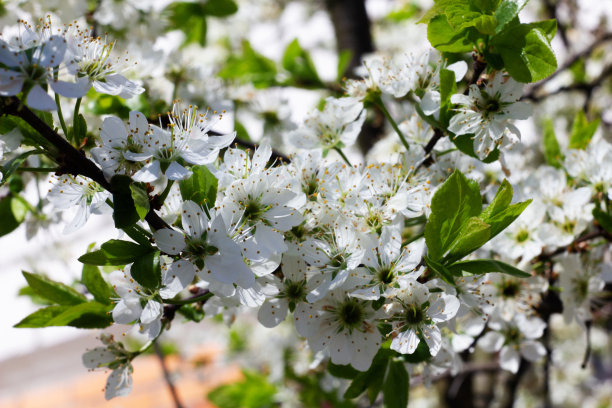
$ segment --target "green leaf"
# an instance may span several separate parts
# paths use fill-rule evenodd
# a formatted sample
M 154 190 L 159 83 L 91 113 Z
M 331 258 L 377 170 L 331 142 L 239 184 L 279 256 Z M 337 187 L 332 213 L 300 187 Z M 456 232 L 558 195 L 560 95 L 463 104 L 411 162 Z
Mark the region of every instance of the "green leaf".
M 282 59 L 282 67 L 292 74 L 292 79 L 291 83 L 304 87 L 318 87 L 322 85 L 311 57 L 310 54 L 301 47 L 297 39 L 294 39 L 287 47 Z
M 473 48 L 477 41 L 479 34 L 477 30 L 471 27 L 457 32 L 449 23 L 445 15 L 440 15 L 433 18 L 429 23 L 427 29 L 427 36 L 432 46 L 442 52 L 460 53 L 472 51 Z
M 29 285 L 36 294 L 44 298 L 61 305 L 74 305 L 86 302 L 86 298 L 81 294 L 72 288 L 62 283 L 54 281 L 44 276 L 23 271 L 22 273 Z
M 149 197 L 146 191 L 140 188 L 135 185 L 131 184 L 130 186 L 131 196 L 135 206 L 136 211 L 141 221 L 144 220 L 150 209 Z
M 38 310 L 27 316 L 18 323 L 12 327 L 19 328 L 36 328 L 47 327 L 47 323 L 55 317 L 59 315 L 66 310 L 70 308 L 70 306 L 62 306 L 57 305 L 53 306 L 49 306 Z
M 202 308 L 195 305 L 188 304 L 186 305 L 182 305 L 177 311 L 188 320 L 196 322 L 199 322 L 203 320 L 205 316 L 205 312 Z
M 483 210 L 479 216 L 483 220 L 485 220 L 485 222 L 493 216 L 499 213 L 505 209 L 509 206 L 512 200 L 513 194 L 513 189 L 510 183 L 505 179 L 504 179 L 501 184 L 496 193 L 496 194 L 490 204 Z
M 482 209 L 482 201 L 479 191 L 475 190 L 460 171 L 456 170 L 439 188 L 433 196 L 431 204 L 431 214 L 425 226 L 425 236 L 429 257 L 433 260 L 438 260 L 450 249 L 452 244 L 465 222 L 470 218 L 479 215 Z
M 383 387 L 383 391 L 384 403 L 387 408 L 406 408 L 408 405 L 409 387 L 410 389 L 409 376 L 405 368 L 405 363 L 401 360 L 394 360 L 390 362 L 387 374 Z
M 425 341 L 422 338 L 413 354 L 409 354 L 403 355 L 404 360 L 409 363 L 413 364 L 417 364 L 429 361 L 432 357 L 430 353 L 429 347 Z
M 236 80 L 242 83 L 251 83 L 257 88 L 262 88 L 271 86 L 277 83 L 276 78 L 277 71 L 275 62 L 258 53 L 253 49 L 248 41 L 244 40 L 242 44 L 243 51 L 241 55 L 232 55 L 228 58 L 224 67 L 219 71 L 218 76 L 223 79 L 232 80 Z
M 550 43 L 556 34 L 557 28 L 557 23 L 556 19 L 547 19 L 549 20 L 544 20 L 537 22 L 526 24 L 527 26 L 541 30 L 547 38 Z
M 470 260 L 457 262 L 450 266 L 449 269 L 453 274 L 460 276 L 462 271 L 468 272 L 474 274 L 481 274 L 493 272 L 498 272 L 522 278 L 526 278 L 531 277 L 531 275 L 515 267 L 500 261 L 488 259 L 481 259 L 477 260 Z
M 225 17 L 233 14 L 237 12 L 238 8 L 237 4 L 232 0 L 208 0 L 203 4 L 203 9 L 204 13 L 211 16 L 220 17 Z
M 555 135 L 554 127 L 553 123 L 551 119 L 547 119 L 544 124 L 544 134 L 543 139 L 544 151 L 544 155 L 547 163 L 552 166 L 557 168 L 561 168 L 561 164 L 563 157 L 560 147 Z
M 605 212 L 598 208 L 594 208 L 592 212 L 593 215 L 598 224 L 605 230 L 610 233 L 612 233 L 612 216 L 611 216 Z
M 457 91 L 455 74 L 452 70 L 442 69 L 439 74 L 440 80 L 440 86 L 439 84 L 441 101 L 440 114 L 439 116 L 441 124 L 445 127 L 447 127 L 452 113 L 450 110 L 451 106 L 450 98 Z
M 596 119 L 589 123 L 583 110 L 580 110 L 575 117 L 570 135 L 569 148 L 572 149 L 578 149 L 585 150 L 596 131 L 600 123 L 600 118 Z
M 533 200 L 529 199 L 529 200 L 522 202 L 517 203 L 509 206 L 503 210 L 491 216 L 486 218 L 482 218 L 484 222 L 490 225 L 490 240 L 497 235 L 513 222 L 525 209 L 531 202 Z
M 100 250 L 87 253 L 81 256 L 78 260 L 82 263 L 92 265 L 125 265 L 134 262 L 134 260 L 140 256 L 152 251 L 152 247 L 150 246 L 140 245 L 129 241 L 117 240 L 109 240 L 102 245 Z
M 341 81 L 345 74 L 351 60 L 353 54 L 351 50 L 345 49 L 339 53 L 338 59 L 337 74 L 337 81 Z
M 23 220 L 21 216 L 23 208 L 18 208 L 25 206 L 19 200 L 11 195 L 8 195 L 0 199 L 0 219 L 2 220 L 0 223 L 0 236 L 6 235 L 17 229 Z M 17 214 L 14 214 L 16 210 Z
M 87 134 L 87 124 L 85 119 L 83 115 L 79 114 L 77 119 L 75 122 L 75 126 L 69 129 L 69 132 L 71 135 L 75 145 L 80 146 L 82 142 L 86 138 Z
M 206 7 L 203 3 L 189 2 L 177 2 L 169 5 L 164 11 L 168 16 L 169 28 L 183 31 L 185 35 L 185 39 L 183 45 L 194 43 L 204 46 L 206 43 L 207 25 L 206 20 Z
M 339 365 L 335 364 L 330 361 L 327 365 L 327 369 L 329 373 L 335 377 L 339 378 L 348 379 L 352 379 L 361 373 L 361 372 L 349 365 Z
M 426 265 L 433 271 L 439 275 L 442 280 L 453 286 L 455 286 L 454 278 L 451 272 L 442 264 L 433 260 L 428 256 L 426 255 L 424 258 Z
M 158 289 L 161 285 L 160 253 L 158 250 L 154 252 L 150 252 L 140 256 L 135 260 L 131 268 L 131 276 L 141 285 L 150 289 Z
M 28 157 L 34 154 L 40 154 L 40 151 L 36 150 L 30 150 L 25 152 L 24 152 L 13 158 L 4 164 L 1 171 L 3 178 L 2 183 L 6 182 L 11 175 L 25 162 Z
M 243 370 L 244 380 L 230 384 L 221 386 L 214 389 L 208 393 L 207 399 L 220 408 L 271 408 L 276 406 L 275 399 L 276 387 L 268 381 L 265 376 L 256 372 Z
M 116 294 L 109 284 L 104 279 L 98 267 L 96 266 L 85 264 L 82 269 L 81 281 L 92 295 L 97 302 L 107 305 L 111 305 L 111 298 L 116 297 Z
M 477 217 L 471 217 L 463 225 L 457 236 L 450 247 L 448 257 L 450 259 L 460 259 L 469 254 L 483 245 L 490 239 L 491 233 L 491 226 Z
M 206 166 L 192 166 L 192 175 L 188 178 L 179 182 L 179 186 L 183 200 L 190 200 L 200 205 L 206 204 L 210 207 L 214 206 L 216 198 L 217 188 L 217 180 L 212 173 L 208 170 Z
M 110 326 L 113 320 L 109 312 L 112 308 L 107 305 L 92 301 L 69 307 L 48 321 L 46 326 L 70 326 L 80 328 L 85 328 L 89 329 L 96 328 L 104 328 Z
M 383 349 L 379 349 L 372 362 L 372 364 L 368 370 L 364 372 L 360 372 L 354 379 L 344 394 L 345 399 L 355 398 L 362 394 L 366 389 L 371 388 L 374 390 L 370 394 L 378 393 L 382 386 L 385 373 L 390 359 L 395 353 L 388 349 Z
M 111 180 L 111 190 L 113 194 L 113 218 L 116 228 L 126 228 L 136 223 L 140 218 L 135 206 L 132 196 L 132 192 L 130 187 L 131 183 L 131 179 L 129 176 L 119 175 L 114 175 Z
M 234 129 L 236 132 L 236 138 L 241 139 L 247 141 L 251 141 L 251 139 L 245 126 L 239 121 L 235 119 L 234 125 Z
M 528 0 L 502 0 L 495 12 L 495 16 L 497 20 L 498 24 L 495 30 L 495 33 L 499 33 L 505 28 L 506 24 L 510 23 L 513 19 L 517 18 L 520 11 L 526 4 Z
M 504 65 L 509 74 L 516 80 L 524 83 L 535 82 L 547 77 L 555 71 L 557 67 L 557 61 L 546 32 L 541 28 L 527 24 L 521 24 L 509 28 L 494 36 L 491 41 L 491 44 L 494 48 L 495 52 L 499 53 L 504 61 Z

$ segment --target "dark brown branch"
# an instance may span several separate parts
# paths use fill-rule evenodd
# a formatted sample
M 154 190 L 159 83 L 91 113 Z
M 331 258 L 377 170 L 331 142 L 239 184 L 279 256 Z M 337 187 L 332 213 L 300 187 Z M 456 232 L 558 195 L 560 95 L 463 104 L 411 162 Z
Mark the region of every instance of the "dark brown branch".
M 167 367 L 164 354 L 162 348 L 156 340 L 153 344 L 154 351 L 158 358 L 163 372 L 163 376 L 166 383 L 168 387 L 176 408 L 184 408 L 181 402 L 176 389 L 172 380 L 171 375 Z
M 50 143 L 57 148 L 58 155 L 55 159 L 60 167 L 62 172 L 75 175 L 81 175 L 91 179 L 97 183 L 103 188 L 113 193 L 112 187 L 96 164 L 90 160 L 80 151 L 73 146 L 65 139 L 56 132 L 16 97 L 2 98 L 1 103 L 1 110 L 2 114 L 7 114 L 21 118 L 33 128 L 45 139 Z M 151 209 L 145 219 L 153 229 L 167 228 L 169 226 Z
M 164 307 L 163 317 L 169 321 L 173 321 L 177 311 L 185 304 L 165 304 Z M 188 304 L 190 300 L 194 300 L 200 297 L 209 293 L 209 289 L 203 289 L 197 288 L 194 294 L 185 300 L 186 304 Z M 203 300 L 198 303 L 204 304 L 207 300 Z
M 560 247 L 553 251 L 549 253 L 542 253 L 536 258 L 536 262 L 539 261 L 545 261 L 549 260 L 553 257 L 576 248 L 581 244 L 593 239 L 598 238 L 604 238 L 608 240 L 608 241 L 612 241 L 612 235 L 603 229 L 599 227 L 597 229 L 577 238 L 570 244 L 566 246 Z

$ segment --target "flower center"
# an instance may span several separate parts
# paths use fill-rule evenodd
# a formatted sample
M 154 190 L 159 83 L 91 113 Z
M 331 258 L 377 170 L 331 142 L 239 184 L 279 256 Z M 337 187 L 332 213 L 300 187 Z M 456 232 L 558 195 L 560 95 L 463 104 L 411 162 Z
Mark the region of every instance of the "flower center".
M 358 327 L 363 320 L 365 314 L 362 306 L 357 300 L 349 299 L 344 303 L 337 308 L 337 312 L 340 322 L 345 326 L 349 328 L 354 328 Z
M 414 305 L 410 305 L 406 308 L 405 321 L 408 326 L 417 326 L 425 321 L 425 314 L 421 306 Z

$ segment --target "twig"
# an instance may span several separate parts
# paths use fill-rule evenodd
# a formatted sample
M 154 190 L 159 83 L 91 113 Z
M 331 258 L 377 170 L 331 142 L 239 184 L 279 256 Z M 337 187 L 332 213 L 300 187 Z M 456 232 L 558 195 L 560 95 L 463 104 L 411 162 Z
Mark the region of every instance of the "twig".
M 153 344 L 154 351 L 158 358 L 163 372 L 164 379 L 167 384 L 176 408 L 183 408 L 176 389 L 174 385 L 169 371 L 166 364 L 165 357 L 161 348 L 161 347 L 156 340 Z
M 591 321 L 587 321 L 585 322 L 586 330 L 586 348 L 585 353 L 581 367 L 583 369 L 585 369 L 590 359 L 591 353 L 591 329 L 592 323 Z
M 206 289 L 198 289 L 196 293 L 192 296 L 186 299 L 176 302 L 172 304 L 168 304 L 164 305 L 164 312 L 163 317 L 169 321 L 173 320 L 177 312 L 183 305 L 193 303 L 199 302 L 203 304 L 210 298 L 206 296 L 211 293 Z
M 47 141 L 57 148 L 58 156 L 54 158 L 59 165 L 61 171 L 66 173 L 85 176 L 96 182 L 102 187 L 112 193 L 113 189 L 101 170 L 95 163 L 90 160 L 80 151 L 73 146 L 65 139 L 57 133 L 31 110 L 16 97 L 2 98 L 0 105 L 2 113 L 14 116 L 19 117 L 29 124 L 33 128 Z M 153 229 L 159 229 L 168 227 L 167 223 L 161 219 L 151 208 L 145 219 Z
M 462 371 L 456 375 L 453 375 L 449 372 L 435 376 L 430 381 L 435 382 L 448 378 L 455 378 L 464 375 L 470 375 L 475 373 L 484 372 L 490 372 L 499 370 L 499 364 L 495 361 L 491 362 L 481 363 L 474 363 L 465 365 Z M 419 375 L 411 378 L 410 383 L 410 387 L 418 386 L 424 384 L 425 380 L 423 376 Z

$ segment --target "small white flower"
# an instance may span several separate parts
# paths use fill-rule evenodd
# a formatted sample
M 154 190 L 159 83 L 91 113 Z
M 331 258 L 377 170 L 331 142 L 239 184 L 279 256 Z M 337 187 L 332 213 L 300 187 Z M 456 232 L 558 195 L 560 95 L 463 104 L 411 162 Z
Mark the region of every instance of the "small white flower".
M 479 159 L 485 159 L 496 147 L 514 143 L 520 139 L 520 131 L 510 121 L 516 119 L 522 120 L 528 118 L 531 113 L 531 107 L 526 102 L 519 102 L 522 92 L 523 85 L 510 78 L 504 77 L 501 73 L 497 73 L 482 89 L 475 85 L 471 85 L 469 89 L 469 95 L 456 94 L 451 97 L 451 103 L 461 105 L 456 109 L 457 113 L 451 118 L 448 129 L 456 135 L 473 134 L 474 150 Z

